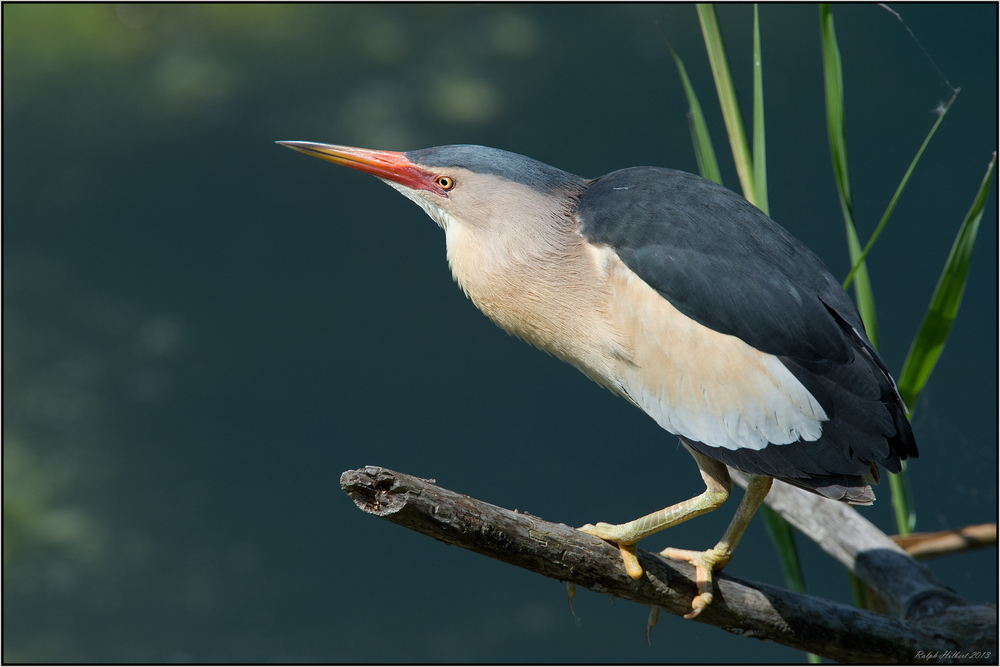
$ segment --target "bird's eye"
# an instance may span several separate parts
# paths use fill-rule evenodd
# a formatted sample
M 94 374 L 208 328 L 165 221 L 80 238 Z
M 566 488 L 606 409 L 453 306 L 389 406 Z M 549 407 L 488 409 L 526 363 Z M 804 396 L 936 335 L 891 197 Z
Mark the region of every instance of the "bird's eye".
M 444 190 L 449 190 L 453 188 L 455 184 L 455 180 L 450 177 L 446 176 L 440 176 L 436 178 L 436 183 Z

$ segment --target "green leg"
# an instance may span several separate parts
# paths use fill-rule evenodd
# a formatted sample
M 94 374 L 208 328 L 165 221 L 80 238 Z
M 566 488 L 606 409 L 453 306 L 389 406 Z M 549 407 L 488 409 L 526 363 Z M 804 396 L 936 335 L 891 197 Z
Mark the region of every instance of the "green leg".
M 620 550 L 626 570 L 633 579 L 641 578 L 643 571 L 636 557 L 636 543 L 649 535 L 715 509 L 728 498 L 732 484 L 731 479 L 725 465 L 689 449 L 699 466 L 703 478 L 706 484 L 706 491 L 695 497 L 627 523 L 617 525 L 602 523 L 585 525 L 580 530 L 605 540 L 616 543 Z
M 721 570 L 730 560 L 738 543 L 756 511 L 770 490 L 773 479 L 766 477 L 751 476 L 744 496 L 735 515 L 721 540 L 713 549 L 700 552 L 669 548 L 662 551 L 660 555 L 676 560 L 688 561 L 695 565 L 698 588 L 698 594 L 692 601 L 693 611 L 684 617 L 692 620 L 713 600 L 712 587 L 712 573 Z

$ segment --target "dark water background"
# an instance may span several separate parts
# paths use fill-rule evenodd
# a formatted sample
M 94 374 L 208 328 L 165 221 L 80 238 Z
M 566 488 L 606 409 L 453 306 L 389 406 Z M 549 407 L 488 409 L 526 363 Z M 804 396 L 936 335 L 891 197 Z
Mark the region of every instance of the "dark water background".
M 581 590 L 571 617 L 563 585 L 428 539 L 361 513 L 338 487 L 340 472 L 372 463 L 437 480 L 447 488 L 567 524 L 628 520 L 701 491 L 694 462 L 655 423 L 576 372 L 494 328 L 455 287 L 446 266 L 442 233 L 421 211 L 377 181 L 273 145 L 276 139 L 310 140 L 400 150 L 450 143 L 481 143 L 520 152 L 588 177 L 640 163 L 695 170 L 680 79 L 652 20 L 659 19 L 683 56 L 708 116 L 727 186 L 737 185 L 693 7 L 645 5 L 389 6 L 14 5 L 4 5 L 3 279 L 4 661 L 670 661 L 801 661 L 802 653 L 665 615 L 646 646 L 646 608 Z M 869 260 L 887 364 L 898 372 L 953 240 L 997 143 L 996 5 L 895 5 L 960 94 Z M 911 467 L 920 531 L 997 520 L 997 200 L 991 195 L 961 312 L 943 356 L 912 417 L 922 455 Z M 851 174 L 861 240 L 869 236 L 950 90 L 897 20 L 878 6 L 835 7 L 845 75 Z M 771 213 L 844 277 L 849 266 L 826 138 L 816 7 L 762 6 Z M 989 549 L 930 562 L 936 577 L 972 600 L 997 602 L 996 550 Z M 718 9 L 744 109 L 750 111 L 751 8 L 727 5 Z M 728 573 L 777 585 L 784 581 L 760 520 L 753 522 Z M 712 546 L 734 510 L 735 504 L 643 542 L 644 549 Z M 800 536 L 809 592 L 850 602 L 849 582 L 841 567 Z M 894 531 L 887 485 L 865 515 L 889 533 Z

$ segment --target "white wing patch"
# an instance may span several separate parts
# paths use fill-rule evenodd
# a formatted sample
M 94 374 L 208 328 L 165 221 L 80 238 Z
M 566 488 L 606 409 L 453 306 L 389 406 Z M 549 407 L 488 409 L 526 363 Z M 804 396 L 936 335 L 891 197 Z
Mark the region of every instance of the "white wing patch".
M 625 266 L 612 251 L 605 250 L 599 262 L 604 265 L 613 303 L 612 312 L 618 329 L 628 336 L 631 362 L 622 362 L 619 367 L 621 383 L 631 399 L 667 431 L 715 447 L 760 450 L 767 446 L 818 440 L 822 434 L 822 422 L 829 419 L 820 404 L 775 356 L 761 352 L 736 337 L 717 332 L 685 316 Z

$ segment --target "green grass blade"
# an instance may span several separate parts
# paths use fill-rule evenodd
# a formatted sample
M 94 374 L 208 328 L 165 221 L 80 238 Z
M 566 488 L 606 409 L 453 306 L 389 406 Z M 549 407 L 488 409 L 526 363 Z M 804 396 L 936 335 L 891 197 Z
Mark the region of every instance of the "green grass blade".
M 920 328 L 912 343 L 901 372 L 898 387 L 902 398 L 907 405 L 913 406 L 935 366 L 949 335 L 963 297 L 979 226 L 989 192 L 996 162 L 996 153 L 994 153 L 975 199 L 958 232 Z
M 697 10 L 724 119 L 729 137 L 738 176 L 744 196 L 755 204 L 752 169 L 752 161 L 736 93 L 729 67 L 721 32 L 713 5 L 708 4 L 698 4 Z
M 673 47 L 663 28 L 657 21 L 656 25 L 659 29 L 676 64 L 688 102 L 689 108 L 688 118 L 699 172 L 703 177 L 722 185 L 721 175 L 713 146 L 699 101 L 688 76 L 683 62 Z
M 866 332 L 873 345 L 877 348 L 879 343 L 877 316 L 874 299 L 866 264 L 861 258 L 862 250 L 855 227 L 847 158 L 845 114 L 841 60 L 836 38 L 833 17 L 828 4 L 822 4 L 820 8 L 822 48 L 828 132 L 835 179 L 840 200 L 848 242 L 848 247 L 852 265 L 859 264 L 854 279 L 855 295 L 859 311 L 865 324 Z
M 787 586 L 793 590 L 804 593 L 806 589 L 804 579 L 799 564 L 799 558 L 792 529 L 788 522 L 766 505 L 761 505 L 760 511 L 765 521 L 766 530 L 774 543 L 783 567 Z
M 894 209 L 914 170 L 924 151 L 937 130 L 961 89 L 957 89 L 947 104 L 943 109 L 912 161 L 880 221 L 861 254 L 860 259 L 854 265 L 843 284 L 845 290 L 850 284 L 852 279 L 876 241 Z
M 801 593 L 806 593 L 806 588 L 793 531 L 787 521 L 765 504 L 760 506 L 759 514 L 764 518 L 765 526 L 781 562 L 787 587 Z M 819 663 L 819 657 L 807 652 L 809 663 Z
M 753 117 L 753 170 L 754 202 L 765 214 L 769 214 L 769 207 L 767 190 L 765 132 L 763 94 L 762 57 L 760 39 L 758 4 L 754 4 L 753 46 L 753 78 L 754 82 Z
M 847 162 L 842 71 L 841 60 L 832 16 L 829 4 L 820 4 L 821 20 L 821 35 L 828 132 L 836 184 L 840 193 L 842 207 L 846 209 L 845 215 L 853 219 L 853 211 Z
M 868 607 L 867 597 L 864 583 L 852 572 L 848 570 L 848 575 L 855 604 L 859 609 L 867 609 Z
M 880 342 L 878 321 L 873 292 L 866 263 L 861 260 L 862 248 L 852 219 L 845 218 L 845 228 L 848 239 L 849 256 L 852 263 L 860 263 L 855 275 L 854 286 L 856 303 L 864 324 L 866 333 L 873 346 L 878 350 Z
M 905 404 L 914 406 L 942 352 L 959 309 L 966 285 L 979 226 L 989 193 L 996 162 L 995 151 L 971 207 L 965 217 L 946 261 L 920 329 L 912 342 L 899 377 L 898 389 Z M 901 534 L 910 534 L 915 528 L 915 513 L 904 461 L 902 470 L 898 475 L 890 475 L 894 508 L 898 529 Z
M 897 532 L 902 535 L 909 535 L 915 530 L 916 524 L 915 506 L 908 478 L 906 462 L 901 460 L 901 469 L 899 473 L 889 473 L 889 479 L 892 496 L 892 504 L 897 526 Z

